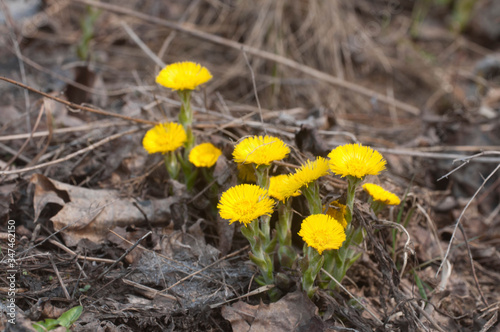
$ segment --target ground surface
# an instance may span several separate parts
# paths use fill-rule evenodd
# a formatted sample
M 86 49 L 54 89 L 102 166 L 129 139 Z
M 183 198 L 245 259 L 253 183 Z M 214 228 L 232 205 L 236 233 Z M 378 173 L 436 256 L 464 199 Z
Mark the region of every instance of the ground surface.
M 0 55 L 0 75 L 24 84 L 26 89 L 6 81 L 0 82 L 0 202 L 2 267 L 8 267 L 8 220 L 15 220 L 17 326 L 4 325 L 9 283 L 5 276 L 0 282 L 2 329 L 24 331 L 34 321 L 60 317 L 64 311 L 82 304 L 83 312 L 72 331 L 249 331 L 342 331 L 497 331 L 500 302 L 500 178 L 495 168 L 500 164 L 500 7 L 497 1 L 476 1 L 472 10 L 466 8 L 467 1 L 313 1 L 135 1 L 46 0 L 42 8 L 3 22 Z M 254 283 L 255 272 L 248 260 L 248 247 L 237 229 L 216 217 L 212 193 L 201 176 L 191 193 L 179 182 L 169 180 L 160 155 L 147 155 L 140 141 L 153 122 L 176 119 L 180 103 L 176 94 L 153 83 L 162 64 L 186 60 L 197 61 L 210 69 L 214 79 L 193 94 L 197 141 L 211 141 L 224 151 L 213 173 L 221 192 L 236 183 L 236 169 L 231 157 L 234 142 L 244 136 L 265 133 L 278 136 L 294 148 L 288 159 L 272 168 L 275 174 L 287 172 L 314 155 L 323 155 L 339 144 L 358 142 L 375 147 L 388 161 L 388 170 L 373 180 L 405 199 L 401 206 L 384 211 L 376 220 L 359 200 L 355 221 L 366 228 L 367 236 L 359 249 L 362 255 L 342 283 L 362 304 L 356 303 L 346 291 L 321 292 L 311 301 L 297 290 L 297 269 L 282 270 L 293 282 L 282 289 L 283 299 L 270 305 L 265 292 Z M 321 192 L 326 200 L 345 191 L 345 181 L 329 175 L 322 181 Z M 303 200 L 296 199 L 294 228 L 308 212 Z M 458 159 L 484 152 L 454 172 Z M 387 226 L 382 220 L 401 223 L 407 232 Z M 53 97 L 90 107 L 67 106 Z M 13 2 L 2 1 L 2 13 Z M 297 251 L 303 244 L 295 238 Z

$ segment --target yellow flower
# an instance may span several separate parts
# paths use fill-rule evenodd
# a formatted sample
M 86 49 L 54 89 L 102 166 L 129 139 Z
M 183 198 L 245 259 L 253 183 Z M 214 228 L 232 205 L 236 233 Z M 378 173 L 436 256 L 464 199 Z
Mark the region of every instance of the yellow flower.
M 257 179 L 256 178 L 255 171 L 252 165 L 248 164 L 237 164 L 238 176 L 238 178 L 244 181 L 249 182 L 255 183 Z
M 233 154 L 234 161 L 238 163 L 245 163 L 243 164 L 253 163 L 259 165 L 268 165 L 273 161 L 280 160 L 286 157 L 290 153 L 290 149 L 283 141 L 278 138 L 269 136 L 255 136 L 246 138 L 240 141 L 235 147 Z
M 278 189 L 280 197 L 288 198 L 298 191 L 301 187 L 306 186 L 315 181 L 322 176 L 326 175 L 329 171 L 328 160 L 322 157 L 317 157 L 317 159 L 312 162 L 309 160 L 303 165 L 292 175 L 288 175 L 288 179 L 284 181 L 282 186 Z
M 289 176 L 285 174 L 281 175 L 277 175 L 270 178 L 269 192 L 269 196 L 273 197 L 280 201 L 283 201 L 287 198 L 282 195 L 281 188 L 286 185 Z M 297 191 L 290 196 L 298 196 L 301 194 L 300 191 Z
M 173 90 L 193 90 L 200 85 L 209 81 L 212 77 L 212 76 L 208 69 L 196 63 L 187 61 L 185 62 L 179 62 L 171 64 L 162 69 L 156 78 L 156 83 Z
M 339 203 L 337 199 L 336 201 L 331 202 L 326 211 L 326 214 L 330 216 L 336 220 L 340 222 L 340 223 L 345 229 L 347 226 L 347 222 L 345 218 L 346 209 L 346 205 Z
M 217 161 L 218 157 L 222 154 L 222 151 L 210 143 L 203 143 L 196 146 L 190 151 L 189 156 L 189 161 L 197 167 L 210 167 L 214 165 Z
M 378 201 L 383 203 L 387 205 L 398 205 L 400 204 L 400 200 L 396 195 L 391 192 L 387 191 L 381 187 L 375 184 L 369 183 L 367 183 L 363 185 L 363 189 L 372 197 L 374 201 Z
M 341 247 L 346 238 L 344 229 L 340 223 L 330 216 L 322 214 L 316 214 L 310 216 L 303 220 L 300 231 L 297 235 L 301 236 L 308 246 L 315 248 L 318 252 L 321 255 L 324 250 L 337 249 Z
M 368 175 L 376 175 L 385 169 L 386 162 L 378 151 L 373 150 L 369 147 L 358 144 L 345 144 L 347 145 L 339 146 L 331 151 L 328 156 L 330 159 L 330 168 L 332 172 L 342 177 L 349 176 L 355 177 L 360 179 Z
M 220 216 L 225 219 L 229 219 L 230 224 L 236 221 L 238 221 L 246 226 L 248 224 L 259 217 L 265 215 L 269 216 L 272 214 L 275 201 L 268 197 L 267 191 L 256 185 L 248 184 L 242 184 L 229 189 L 223 193 L 217 207 L 220 211 Z
M 180 124 L 171 122 L 169 123 L 162 123 L 157 125 L 151 129 L 147 131 L 144 137 L 142 142 L 144 147 L 150 154 L 159 152 L 164 153 L 175 150 L 183 145 L 187 138 L 184 128 Z

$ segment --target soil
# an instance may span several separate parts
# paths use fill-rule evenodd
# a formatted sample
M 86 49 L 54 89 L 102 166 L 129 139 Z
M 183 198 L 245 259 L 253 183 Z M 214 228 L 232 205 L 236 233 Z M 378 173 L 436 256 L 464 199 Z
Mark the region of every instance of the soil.
M 500 1 L 346 1 L 288 1 L 278 0 L 232 1 L 77 0 L 5 1 L 1 4 L 0 93 L 0 225 L 2 278 L 0 282 L 0 329 L 7 331 L 30 331 L 34 322 L 60 318 L 65 311 L 82 305 L 82 314 L 69 326 L 74 331 L 499 331 L 500 277 Z M 365 239 L 357 249 L 361 255 L 335 291 L 319 290 L 311 300 L 301 291 L 299 264 L 286 268 L 276 265 L 276 287 L 281 299 L 271 303 L 267 288 L 257 285 L 258 272 L 249 259 L 247 242 L 238 226 L 219 218 L 216 207 L 220 194 L 240 181 L 231 155 L 236 142 L 245 136 L 266 134 L 279 137 L 293 148 L 288 158 L 271 166 L 272 175 L 289 173 L 306 160 L 325 155 L 338 145 L 358 142 L 378 150 L 387 161 L 387 171 L 368 179 L 401 197 L 402 205 L 386 208 L 377 216 L 369 209 L 364 192 L 358 192 L 353 223 L 365 230 Z M 168 176 L 161 154 L 147 154 L 142 145 L 143 134 L 157 122 L 176 121 L 180 106 L 178 94 L 155 83 L 156 75 L 165 64 L 190 60 L 208 67 L 214 78 L 191 94 L 194 111 L 193 131 L 198 142 L 211 142 L 224 152 L 212 170 L 212 183 L 200 172 L 192 189 Z M 323 202 L 346 195 L 346 180 L 330 174 L 319 181 Z M 296 234 L 308 210 L 306 200 L 299 196 L 293 200 L 293 240 L 296 251 L 302 253 L 303 242 Z M 16 325 L 9 323 L 9 305 L 14 301 Z

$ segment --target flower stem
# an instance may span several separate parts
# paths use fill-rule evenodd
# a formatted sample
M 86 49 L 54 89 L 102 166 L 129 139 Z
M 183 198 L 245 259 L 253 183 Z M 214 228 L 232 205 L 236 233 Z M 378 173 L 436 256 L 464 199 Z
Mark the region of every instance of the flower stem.
M 355 228 L 352 223 L 354 199 L 357 186 L 361 183 L 362 179 L 350 176 L 348 176 L 348 185 L 346 203 L 346 217 L 347 225 L 345 230 L 346 234 L 346 239 L 341 248 L 325 253 L 325 264 L 324 269 L 327 271 L 340 283 L 345 276 L 348 268 L 362 255 L 353 249 L 363 241 L 363 232 L 362 228 Z M 331 289 L 337 288 L 337 283 L 330 281 L 327 286 Z M 328 281 L 329 277 L 325 276 Z M 322 284 L 323 288 L 326 284 Z
M 324 257 L 317 252 L 317 250 L 304 244 L 304 249 L 305 257 L 301 260 L 302 280 L 302 287 L 309 297 L 309 299 L 313 297 L 316 291 L 317 287 L 314 287 L 314 282 L 318 273 L 323 265 L 324 261 Z
M 307 186 L 302 186 L 301 190 L 306 199 L 307 200 L 310 212 L 311 215 L 316 214 L 321 214 L 322 212 L 322 207 L 321 198 L 319 194 L 319 187 L 316 181 L 313 182 L 315 183 L 311 183 Z
M 169 173 L 171 179 L 172 179 L 176 180 L 179 174 L 180 170 L 180 166 L 178 160 L 177 155 L 175 151 L 169 151 L 171 152 L 167 152 L 164 156 L 165 165 L 168 173 Z
M 259 269 L 261 273 L 261 278 L 255 279 L 262 285 L 269 285 L 274 283 L 273 268 L 273 263 L 272 256 L 266 251 L 262 241 L 263 239 L 259 226 L 259 221 L 256 219 L 246 226 L 241 227 L 241 231 L 250 244 L 251 251 L 249 254 L 251 260 Z
M 189 155 L 189 153 L 193 147 L 195 143 L 194 138 L 192 131 L 193 113 L 190 102 L 190 97 L 192 90 L 179 90 L 178 94 L 181 100 L 181 105 L 180 112 L 178 117 L 179 121 L 182 125 L 186 131 L 187 139 L 184 145 L 185 147 L 185 155 Z
M 279 216 L 278 221 L 276 224 L 276 228 L 277 236 L 279 244 L 278 252 L 278 256 L 281 266 L 291 268 L 297 256 L 295 251 L 292 246 L 291 225 L 293 213 L 292 211 L 291 204 L 292 198 L 289 198 L 286 202 L 282 202 L 278 203 L 278 210 Z

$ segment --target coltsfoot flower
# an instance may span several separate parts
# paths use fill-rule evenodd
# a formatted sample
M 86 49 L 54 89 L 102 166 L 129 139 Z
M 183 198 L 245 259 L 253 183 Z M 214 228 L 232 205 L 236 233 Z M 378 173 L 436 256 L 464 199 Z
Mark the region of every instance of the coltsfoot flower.
M 189 161 L 197 167 L 212 167 L 217 161 L 217 160 L 222 153 L 222 151 L 210 143 L 203 143 L 196 146 L 190 151 L 189 156 Z
M 156 83 L 173 90 L 195 90 L 198 86 L 207 82 L 212 78 L 212 76 L 208 69 L 194 62 L 184 61 L 186 62 L 179 62 L 171 64 L 162 69 L 156 78 Z
M 290 175 L 284 174 L 281 175 L 273 176 L 270 179 L 269 192 L 269 196 L 273 197 L 280 201 L 283 201 L 287 198 L 283 196 L 282 191 L 283 186 L 286 186 L 289 176 Z M 298 196 L 301 194 L 300 191 L 297 191 L 290 196 Z
M 217 207 L 219 209 L 220 215 L 223 219 L 229 219 L 230 224 L 236 221 L 238 221 L 246 226 L 248 224 L 259 217 L 265 215 L 269 216 L 272 214 L 274 205 L 274 200 L 268 197 L 268 191 L 256 185 L 250 184 L 242 184 L 229 189 L 223 193 Z
M 317 250 L 320 255 L 322 254 L 324 250 L 336 249 L 340 248 L 346 239 L 346 235 L 343 227 L 337 220 L 328 215 L 320 214 L 311 215 L 303 220 L 299 234 L 308 246 Z
M 282 182 L 282 186 L 276 190 L 280 193 L 276 196 L 284 197 L 285 199 L 295 194 L 301 187 L 306 186 L 315 181 L 322 176 L 329 174 L 329 169 L 328 160 L 321 157 L 317 157 L 317 159 L 312 162 L 309 160 L 297 170 L 294 174 L 288 175 L 288 178 Z
M 367 183 L 363 185 L 363 189 L 372 197 L 374 201 L 377 201 L 387 205 L 399 205 L 400 203 L 400 199 L 394 194 L 373 183 Z
M 290 152 L 289 148 L 283 141 L 278 138 L 265 135 L 267 136 L 255 136 L 246 138 L 240 141 L 235 147 L 233 153 L 233 157 L 235 162 L 244 164 L 253 163 L 257 165 L 268 165 L 274 161 L 281 160 L 287 156 Z
M 358 144 L 347 144 L 345 145 L 339 146 L 330 152 L 328 156 L 330 159 L 329 165 L 331 170 L 334 174 L 340 175 L 341 177 L 350 176 L 361 179 L 368 175 L 377 175 L 385 169 L 386 162 L 382 156 L 378 151 L 374 150 L 369 147 Z
M 187 138 L 186 133 L 184 129 L 180 124 L 172 122 L 167 123 L 162 123 L 155 126 L 146 132 L 142 142 L 144 147 L 150 154 L 155 153 L 165 153 L 176 150 L 183 145 Z

